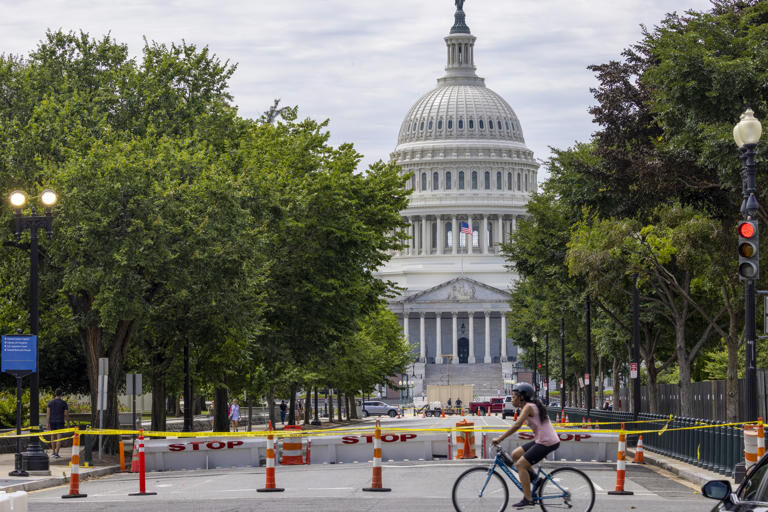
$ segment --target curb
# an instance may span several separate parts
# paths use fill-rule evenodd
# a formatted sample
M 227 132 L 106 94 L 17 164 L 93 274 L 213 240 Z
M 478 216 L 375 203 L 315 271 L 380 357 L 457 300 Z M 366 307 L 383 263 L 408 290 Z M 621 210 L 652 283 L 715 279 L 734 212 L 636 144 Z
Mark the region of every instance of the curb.
M 704 470 L 695 466 L 662 456 L 651 452 L 647 448 L 644 451 L 644 457 L 646 464 L 648 464 L 659 467 L 699 487 L 711 480 L 729 480 L 733 489 L 737 487 L 732 477 Z M 634 456 L 634 451 L 627 450 L 627 460 Z M 630 463 L 626 466 L 630 467 Z
M 53 477 L 33 481 L 16 484 L 0 488 L 0 490 L 9 493 L 17 491 L 24 491 L 28 492 L 65 485 L 69 483 L 69 477 L 66 476 L 58 477 Z M 97 469 L 80 474 L 80 481 L 88 480 L 109 475 L 120 472 L 120 466 L 109 466 Z

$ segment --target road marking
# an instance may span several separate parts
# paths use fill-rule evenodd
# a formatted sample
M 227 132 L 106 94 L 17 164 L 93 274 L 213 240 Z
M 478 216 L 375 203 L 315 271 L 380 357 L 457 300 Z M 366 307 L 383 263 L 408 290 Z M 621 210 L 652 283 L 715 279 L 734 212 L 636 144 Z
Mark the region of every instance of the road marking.
M 159 484 L 155 486 L 159 488 L 165 488 L 174 486 L 171 484 Z
M 597 493 L 598 492 L 605 492 L 605 490 L 596 483 L 593 480 L 593 485 Z

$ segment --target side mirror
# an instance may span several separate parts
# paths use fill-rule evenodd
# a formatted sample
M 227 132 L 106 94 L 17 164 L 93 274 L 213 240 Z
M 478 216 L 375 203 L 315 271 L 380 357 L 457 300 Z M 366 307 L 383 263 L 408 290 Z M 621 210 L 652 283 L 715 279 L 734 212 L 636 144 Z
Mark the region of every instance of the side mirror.
M 706 483 L 702 488 L 702 492 L 703 496 L 713 499 L 721 500 L 730 495 L 732 491 L 730 482 L 725 480 L 714 480 Z

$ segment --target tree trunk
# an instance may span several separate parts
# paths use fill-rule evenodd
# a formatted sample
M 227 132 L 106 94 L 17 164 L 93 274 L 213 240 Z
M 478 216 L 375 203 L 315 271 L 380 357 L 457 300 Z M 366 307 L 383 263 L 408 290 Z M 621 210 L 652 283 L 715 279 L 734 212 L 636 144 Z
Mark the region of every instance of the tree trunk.
M 333 389 L 329 387 L 327 395 L 328 413 L 328 417 L 330 422 L 333 422 L 334 417 L 333 398 Z
M 268 403 L 268 415 L 269 419 L 272 423 L 273 427 L 277 424 L 277 421 L 275 405 L 275 395 L 274 386 L 271 386 L 268 391 L 267 401 Z
M 727 422 L 739 422 L 739 390 L 738 379 L 739 357 L 739 340 L 737 337 L 735 344 L 729 340 L 727 344 L 728 356 L 728 363 L 726 385 L 727 398 L 726 402 L 727 412 Z
M 152 389 L 152 404 L 151 427 L 152 431 L 167 431 L 165 402 L 166 394 L 165 373 L 151 372 L 150 378 Z
M 343 422 L 343 417 L 342 398 L 342 394 L 340 390 L 337 392 L 337 396 L 338 414 L 339 422 Z
M 217 432 L 229 432 L 230 426 L 228 415 L 228 393 L 226 387 L 220 386 L 222 387 L 216 387 L 214 391 L 215 412 L 214 429 Z
M 645 359 L 648 373 L 648 398 L 649 412 L 652 414 L 658 414 L 658 371 L 656 368 L 655 358 L 652 356 Z
M 675 325 L 676 351 L 677 360 L 679 368 L 679 378 L 678 385 L 680 389 L 680 410 L 678 414 L 681 416 L 692 417 L 691 375 L 691 370 L 686 347 L 685 330 L 685 325 L 684 320 L 680 319 Z
M 292 425 L 296 425 L 296 389 L 293 385 L 290 388 L 290 396 L 288 416 L 288 424 Z
M 602 409 L 604 404 L 604 376 L 603 363 L 603 359 L 600 355 L 598 358 L 598 374 L 599 378 L 598 387 L 598 403 L 596 408 Z

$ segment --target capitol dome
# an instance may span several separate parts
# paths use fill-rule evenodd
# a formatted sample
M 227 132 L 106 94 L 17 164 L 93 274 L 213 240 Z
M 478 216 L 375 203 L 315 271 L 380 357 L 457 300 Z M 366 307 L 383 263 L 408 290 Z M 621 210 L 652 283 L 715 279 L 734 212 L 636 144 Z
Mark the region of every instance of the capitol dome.
M 517 228 L 518 222 L 527 215 L 526 206 L 537 185 L 538 164 L 525 142 L 520 121 L 508 102 L 485 85 L 485 80 L 476 74 L 474 46 L 476 40 L 465 23 L 464 0 L 456 0 L 455 23 L 446 37 L 447 61 L 445 72 L 434 87 L 411 106 L 401 125 L 391 160 L 401 166 L 401 174 L 410 177 L 406 185 L 412 192 L 408 206 L 401 214 L 408 224 L 406 248 L 392 253 L 391 258 L 377 273 L 380 278 L 395 283 L 402 291 L 400 296 L 390 299 L 389 307 L 401 320 L 404 334 L 412 344 L 418 359 L 411 373 L 417 377 L 415 390 L 445 378 L 444 364 L 463 364 L 486 366 L 477 370 L 484 375 L 495 375 L 496 380 L 485 389 L 475 388 L 476 394 L 495 393 L 510 379 L 516 378 L 517 346 L 507 336 L 506 314 L 509 310 L 510 289 L 517 276 L 507 268 L 501 246 Z M 472 382 L 474 377 L 454 373 L 453 380 Z
M 479 82 L 466 84 L 440 85 L 423 96 L 412 106 L 401 126 L 398 138 L 398 144 L 417 141 L 447 140 L 465 138 L 503 140 L 525 144 L 519 120 L 511 107 L 502 97 Z

